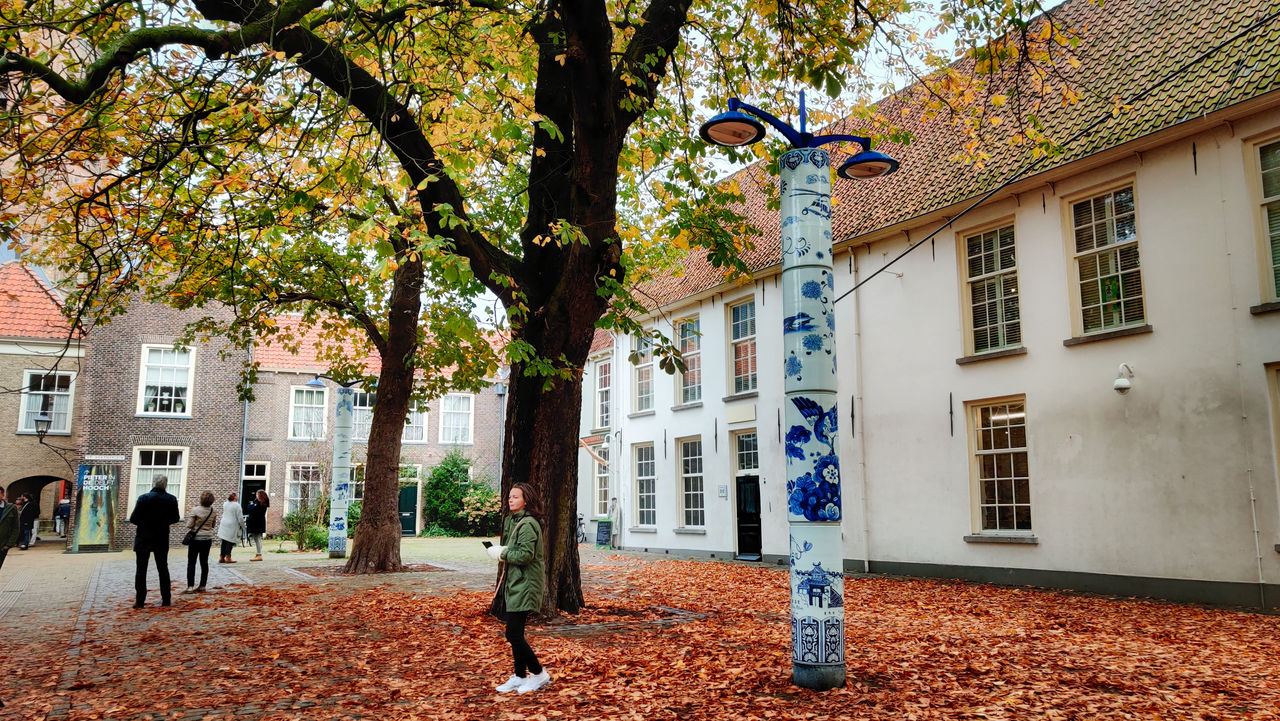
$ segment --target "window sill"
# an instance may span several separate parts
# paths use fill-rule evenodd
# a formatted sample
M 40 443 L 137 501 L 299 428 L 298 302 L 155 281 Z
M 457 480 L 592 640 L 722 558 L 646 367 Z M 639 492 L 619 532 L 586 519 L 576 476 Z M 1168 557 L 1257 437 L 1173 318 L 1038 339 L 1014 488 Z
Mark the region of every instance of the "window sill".
M 46 432 L 46 437 L 68 437 L 72 434 L 68 431 L 51 431 Z M 19 430 L 14 433 L 21 436 L 30 436 L 34 437 L 38 435 L 34 430 Z
M 135 417 L 142 418 L 161 418 L 184 419 L 191 419 L 193 416 L 189 413 L 151 413 L 141 412 L 135 414 Z
M 964 536 L 963 540 L 967 543 L 1019 544 L 1030 545 L 1038 545 L 1038 538 L 1033 535 L 991 535 L 973 534 Z
M 292 442 L 302 442 L 309 443 L 324 442 L 326 439 L 322 437 L 318 438 L 313 438 L 291 437 L 286 440 Z
M 635 412 L 628 414 L 628 418 L 632 419 L 644 417 L 651 416 L 655 415 L 655 410 L 650 409 L 648 410 Z
M 706 535 L 706 528 L 692 528 L 680 527 L 673 530 L 678 535 Z
M 1149 323 L 1144 325 L 1118 329 L 1116 330 L 1096 333 L 1067 339 L 1063 341 L 1063 345 L 1069 347 L 1082 344 L 1129 336 L 1152 333 L 1154 329 Z
M 429 444 L 429 442 L 424 440 L 401 440 L 402 445 L 409 445 L 424 446 Z
M 741 400 L 752 399 L 758 397 L 758 391 L 749 391 L 741 393 L 724 396 L 722 399 L 723 402 L 731 402 Z
M 465 446 L 472 446 L 475 444 L 471 441 L 461 442 L 449 442 L 441 441 L 438 445 L 460 447 Z
M 1025 347 L 1016 347 L 970 355 L 955 359 L 956 364 L 963 365 L 1006 357 L 1026 355 L 1028 351 Z
M 1254 315 L 1261 315 L 1276 312 L 1280 312 L 1280 301 L 1273 301 L 1250 307 L 1250 313 Z
M 588 435 L 593 436 L 603 436 L 608 434 L 611 432 L 609 426 L 603 426 L 605 427 L 594 428 L 588 431 Z
M 657 534 L 657 528 L 650 526 L 633 526 L 626 529 L 631 533 L 644 533 Z
M 703 407 L 703 403 L 699 401 L 673 406 L 669 409 L 674 412 L 699 408 Z

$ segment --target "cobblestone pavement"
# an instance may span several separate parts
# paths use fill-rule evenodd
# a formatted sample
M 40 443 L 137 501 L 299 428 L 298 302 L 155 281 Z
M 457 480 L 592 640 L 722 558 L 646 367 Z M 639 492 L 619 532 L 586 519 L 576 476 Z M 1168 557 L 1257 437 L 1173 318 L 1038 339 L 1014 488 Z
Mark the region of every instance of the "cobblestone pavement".
M 12 549 L 0 573 L 0 655 L 0 703 L 0 720 L 14 719 L 55 721 L 66 718 L 72 709 L 65 701 L 48 708 L 47 698 L 74 698 L 67 692 L 95 684 L 103 675 L 86 633 L 137 635 L 145 632 L 148 615 L 160 613 L 159 579 L 153 562 L 149 567 L 147 609 L 133 611 L 135 557 L 132 552 L 68 554 L 61 540 L 40 543 L 26 551 Z M 463 590 L 484 590 L 492 587 L 494 568 L 475 539 L 452 539 L 432 546 L 430 556 L 414 555 L 414 541 L 408 540 L 401 552 L 406 563 L 429 563 L 441 571 L 342 577 L 311 575 L 298 570 L 310 566 L 336 566 L 344 562 L 320 553 L 274 553 L 268 548 L 261 563 L 250 561 L 252 550 L 241 547 L 233 552 L 234 564 L 220 564 L 212 558 L 207 586 L 209 595 L 237 585 L 284 585 L 317 584 L 317 591 L 393 586 L 396 591 L 431 595 Z M 194 597 L 183 595 L 187 560 L 185 547 L 172 548 L 168 557 L 174 606 Z M 237 718 L 253 719 L 262 713 L 301 708 L 284 699 L 281 706 L 262 709 L 249 704 L 237 710 Z M 188 709 L 163 715 L 164 719 L 200 719 L 211 711 Z M 163 717 L 137 713 L 104 717 L 112 721 Z M 606 554 L 584 548 L 584 562 Z M 35 712 L 36 697 L 44 699 L 43 711 Z M 138 654 L 145 654 L 145 645 L 139 644 Z

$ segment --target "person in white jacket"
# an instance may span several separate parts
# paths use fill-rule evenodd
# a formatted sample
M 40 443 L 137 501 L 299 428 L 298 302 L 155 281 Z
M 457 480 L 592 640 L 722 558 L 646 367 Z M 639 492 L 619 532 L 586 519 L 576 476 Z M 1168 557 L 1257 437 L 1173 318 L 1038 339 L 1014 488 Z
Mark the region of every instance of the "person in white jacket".
M 233 492 L 228 495 L 228 500 L 223 504 L 222 515 L 217 534 L 221 544 L 219 563 L 236 563 L 231 557 L 232 550 L 240 540 L 245 521 L 243 511 L 238 501 L 238 494 Z

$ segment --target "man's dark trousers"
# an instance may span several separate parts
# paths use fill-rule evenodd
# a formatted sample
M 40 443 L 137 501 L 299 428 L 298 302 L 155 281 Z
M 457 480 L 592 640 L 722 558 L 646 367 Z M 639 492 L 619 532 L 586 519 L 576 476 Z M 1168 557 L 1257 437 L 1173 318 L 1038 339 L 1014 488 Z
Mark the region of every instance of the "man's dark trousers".
M 162 603 L 168 605 L 171 600 L 170 575 L 167 559 L 169 547 L 135 548 L 136 560 L 135 589 L 136 593 L 136 603 L 140 605 L 145 603 L 147 591 L 147 574 L 149 557 L 154 555 L 159 579 Z

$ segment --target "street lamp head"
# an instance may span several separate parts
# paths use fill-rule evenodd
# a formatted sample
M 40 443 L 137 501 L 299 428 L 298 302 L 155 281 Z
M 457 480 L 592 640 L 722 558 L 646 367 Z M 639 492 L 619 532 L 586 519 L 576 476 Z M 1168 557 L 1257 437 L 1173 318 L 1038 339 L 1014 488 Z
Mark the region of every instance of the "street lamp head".
M 837 171 L 839 176 L 846 179 L 868 179 L 890 174 L 896 171 L 900 163 L 895 159 L 885 154 L 871 150 L 865 150 L 854 155 L 844 162 Z
M 324 388 L 325 384 L 320 379 L 320 375 L 316 374 L 311 380 L 307 381 L 304 385 L 308 387 L 315 388 Z
M 52 419 L 47 412 L 42 410 L 34 419 L 35 431 L 39 442 L 43 443 L 45 437 L 50 428 Z
M 765 138 L 765 126 L 754 118 L 737 110 L 731 110 L 714 116 L 700 127 L 700 136 L 707 142 L 726 147 L 735 147 L 752 144 Z

